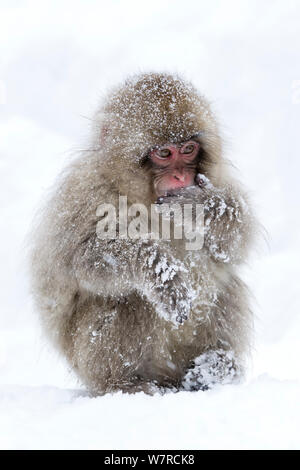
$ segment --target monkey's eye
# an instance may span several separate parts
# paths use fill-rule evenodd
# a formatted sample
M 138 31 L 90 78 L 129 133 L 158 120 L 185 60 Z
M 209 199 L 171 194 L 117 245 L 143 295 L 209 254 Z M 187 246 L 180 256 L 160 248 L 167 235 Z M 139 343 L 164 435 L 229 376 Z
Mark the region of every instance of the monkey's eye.
M 163 148 L 165 149 L 159 149 L 157 152 L 157 156 L 161 158 L 166 158 L 170 156 L 171 155 L 171 151 L 167 148 Z
M 187 154 L 189 154 L 193 152 L 195 148 L 196 147 L 192 144 L 190 144 L 186 145 L 182 150 L 182 153 Z

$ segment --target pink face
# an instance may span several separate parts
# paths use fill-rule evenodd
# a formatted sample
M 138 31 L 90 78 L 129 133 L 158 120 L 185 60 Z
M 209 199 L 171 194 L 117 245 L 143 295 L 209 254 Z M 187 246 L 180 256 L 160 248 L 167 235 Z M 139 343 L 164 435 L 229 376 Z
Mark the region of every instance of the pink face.
M 150 154 L 150 158 L 153 164 L 154 172 L 154 185 L 156 193 L 159 196 L 165 195 L 169 191 L 170 191 L 193 185 L 196 174 L 197 156 L 199 150 L 200 144 L 191 140 L 180 144 L 167 144 L 159 148 L 152 150 Z

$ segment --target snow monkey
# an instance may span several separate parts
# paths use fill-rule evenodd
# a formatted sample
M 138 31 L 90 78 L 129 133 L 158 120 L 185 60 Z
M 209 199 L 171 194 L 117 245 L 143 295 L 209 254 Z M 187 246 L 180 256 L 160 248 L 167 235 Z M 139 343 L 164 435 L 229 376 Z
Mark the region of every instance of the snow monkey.
M 31 254 L 31 283 L 35 303 L 48 336 L 67 360 L 70 367 L 91 393 L 97 395 L 115 391 L 148 393 L 184 390 L 206 390 L 214 385 L 237 381 L 243 375 L 251 337 L 252 316 L 249 308 L 247 289 L 237 274 L 238 267 L 246 260 L 252 239 L 254 220 L 246 196 L 230 174 L 230 167 L 223 157 L 222 144 L 216 120 L 208 102 L 193 86 L 177 76 L 161 73 L 147 73 L 131 77 L 108 94 L 95 116 L 89 148 L 74 159 L 62 173 L 35 225 Z M 202 207 L 204 241 L 200 249 L 186 249 L 186 239 L 175 239 L 172 229 L 170 238 L 152 237 L 150 228 L 146 237 L 124 236 L 124 222 L 118 212 L 120 200 L 125 200 L 128 208 L 135 204 L 146 209 L 150 218 L 153 205 L 160 218 L 160 207 L 191 207 L 194 218 L 196 204 Z M 99 236 L 97 225 L 107 219 L 108 212 L 98 208 L 111 206 L 116 210 L 116 227 L 112 237 Z

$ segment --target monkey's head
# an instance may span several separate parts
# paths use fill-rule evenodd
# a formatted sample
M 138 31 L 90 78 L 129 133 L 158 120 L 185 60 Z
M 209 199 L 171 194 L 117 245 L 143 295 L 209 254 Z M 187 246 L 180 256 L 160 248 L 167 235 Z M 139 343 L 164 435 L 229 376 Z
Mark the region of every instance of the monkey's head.
M 195 184 L 197 174 L 202 173 L 216 183 L 221 162 L 221 142 L 215 118 L 208 103 L 191 84 L 184 82 L 180 77 L 159 73 L 151 73 L 135 76 L 125 81 L 124 85 L 114 90 L 108 97 L 100 113 L 96 135 L 97 145 L 103 149 L 102 156 L 103 162 L 113 175 L 113 179 L 120 192 L 134 194 L 135 190 L 151 199 L 177 189 Z

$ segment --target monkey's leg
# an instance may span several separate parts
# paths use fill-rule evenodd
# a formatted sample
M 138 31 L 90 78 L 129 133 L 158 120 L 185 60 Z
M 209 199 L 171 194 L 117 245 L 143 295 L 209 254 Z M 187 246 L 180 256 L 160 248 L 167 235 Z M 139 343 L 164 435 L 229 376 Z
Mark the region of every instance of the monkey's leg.
M 182 388 L 187 391 L 193 391 L 200 390 L 204 391 L 212 388 L 218 384 L 226 384 L 238 381 L 240 374 L 234 358 L 234 353 L 231 351 L 225 351 L 220 349 L 218 350 L 211 350 L 204 353 L 195 359 L 192 366 L 185 374 L 182 381 Z
M 149 303 L 136 292 L 118 299 L 113 298 L 91 297 L 79 303 L 71 321 L 69 332 L 69 345 L 64 349 L 72 367 L 92 394 L 103 394 L 108 392 L 121 391 L 128 393 L 134 393 L 140 391 L 150 394 L 157 392 L 164 393 L 165 386 L 159 383 L 155 375 L 145 373 L 145 364 L 153 354 L 157 316 Z

